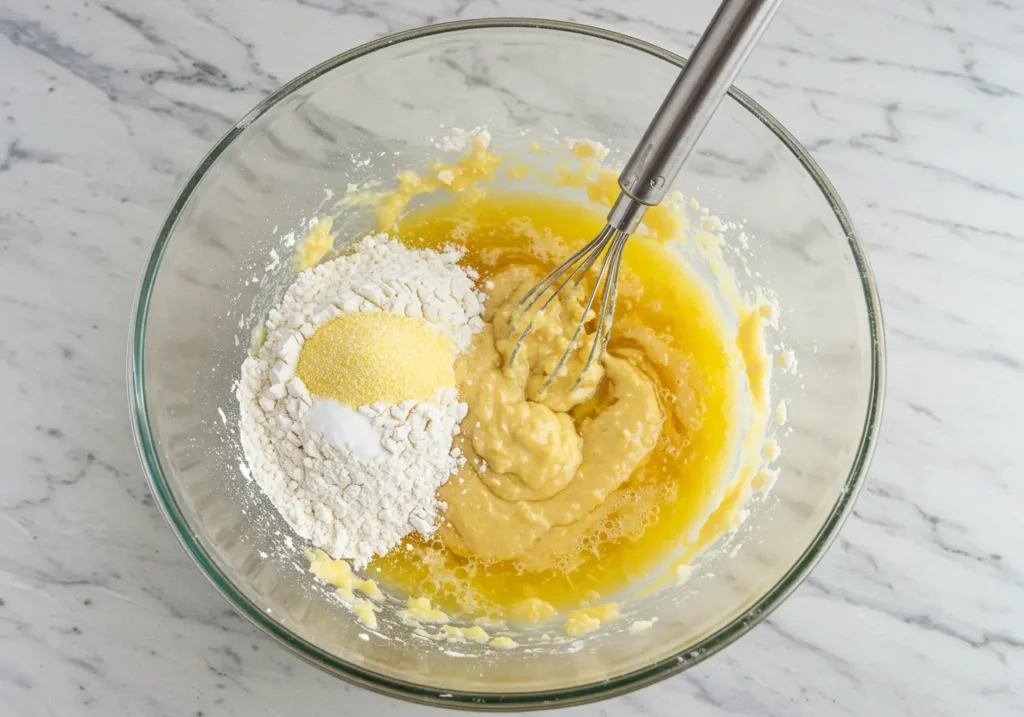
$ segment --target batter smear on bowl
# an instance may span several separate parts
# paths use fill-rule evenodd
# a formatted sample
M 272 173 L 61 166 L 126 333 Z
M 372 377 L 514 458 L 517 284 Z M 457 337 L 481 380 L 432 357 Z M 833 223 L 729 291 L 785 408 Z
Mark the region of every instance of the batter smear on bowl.
M 405 618 L 423 623 L 476 618 L 540 623 L 562 615 L 567 634 L 585 634 L 620 616 L 616 602 L 641 589 L 673 563 L 684 565 L 730 526 L 755 485 L 767 486 L 771 475 L 762 460 L 771 365 L 762 334 L 774 311 L 760 299 L 728 323 L 707 286 L 683 264 L 668 244 L 686 220 L 665 206 L 649 213 L 649 226 L 626 244 L 615 319 L 606 354 L 577 381 L 594 341 L 593 311 L 562 372 L 545 386 L 586 309 L 587 285 L 557 294 L 513 357 L 519 334 L 511 316 L 516 303 L 547 271 L 602 228 L 612 174 L 599 166 L 607 151 L 591 142 L 569 145 L 576 167 L 558 166 L 550 184 L 586 188 L 591 204 L 549 195 L 480 189 L 502 165 L 483 132 L 468 136 L 462 161 L 432 166 L 425 176 L 403 171 L 396 192 L 370 197 L 385 235 L 367 238 L 332 260 L 304 272 L 285 296 L 290 311 L 271 311 L 266 342 L 242 369 L 243 443 L 254 476 L 291 526 L 312 544 L 311 571 L 335 585 L 365 625 L 376 621 L 366 599 L 380 587 L 406 600 Z M 333 246 L 332 223 L 319 222 L 298 249 L 300 258 L 328 253 Z M 452 197 L 409 213 L 410 199 L 441 189 Z M 697 230 L 713 256 L 713 232 Z M 359 578 L 343 563 L 348 560 L 374 579 Z M 509 178 L 529 174 L 519 163 L 508 169 Z

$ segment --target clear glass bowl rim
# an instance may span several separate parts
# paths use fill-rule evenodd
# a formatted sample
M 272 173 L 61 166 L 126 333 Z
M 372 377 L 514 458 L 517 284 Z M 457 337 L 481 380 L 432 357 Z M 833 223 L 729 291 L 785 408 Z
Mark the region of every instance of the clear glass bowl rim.
M 434 706 L 503 711 L 551 708 L 584 704 L 630 692 L 686 670 L 722 650 L 767 617 L 802 582 L 824 554 L 851 511 L 870 464 L 880 426 L 884 396 L 885 351 L 880 301 L 866 254 L 846 208 L 836 190 L 806 149 L 773 117 L 746 94 L 733 87 L 729 95 L 769 129 L 785 145 L 813 179 L 828 202 L 847 237 L 859 272 L 866 304 L 873 349 L 869 403 L 856 456 L 839 497 L 809 548 L 781 579 L 741 615 L 700 642 L 678 653 L 633 672 L 598 682 L 568 688 L 508 694 L 442 690 L 395 679 L 359 667 L 319 649 L 268 617 L 222 572 L 191 531 L 171 491 L 159 459 L 147 412 L 143 363 L 146 317 L 162 256 L 171 239 L 179 216 L 218 158 L 253 121 L 295 91 L 337 67 L 391 45 L 445 33 L 511 28 L 526 28 L 583 35 L 636 49 L 680 68 L 686 63 L 683 57 L 627 35 L 576 23 L 526 18 L 495 18 L 429 25 L 380 38 L 336 56 L 294 78 L 253 108 L 212 147 L 178 193 L 161 227 L 138 288 L 130 327 L 127 357 L 128 398 L 134 437 L 149 486 L 163 515 L 193 562 L 240 615 L 303 660 L 351 683 L 391 696 Z

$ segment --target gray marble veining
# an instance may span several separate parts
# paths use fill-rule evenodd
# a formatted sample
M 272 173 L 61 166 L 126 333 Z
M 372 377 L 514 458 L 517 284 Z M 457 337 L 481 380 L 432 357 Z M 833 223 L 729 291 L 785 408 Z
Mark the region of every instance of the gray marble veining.
M 344 49 L 389 32 L 441 20 L 503 15 L 527 15 L 573 20 L 618 30 L 685 53 L 712 12 L 713 2 L 522 0 L 264 0 L 170 0 L 161 3 L 10 0 L 0 12 L 0 165 L 0 451 L 7 469 L 0 485 L 0 713 L 15 715 L 413 715 L 428 711 L 352 688 L 292 658 L 234 614 L 187 560 L 154 506 L 141 476 L 125 409 L 124 356 L 128 316 L 140 270 L 171 196 L 214 139 L 282 81 Z M 1024 713 L 1024 461 L 1020 449 L 1024 394 L 1024 170 L 1024 5 L 1014 0 L 788 0 L 737 82 L 807 144 L 841 192 L 869 246 L 887 317 L 889 371 L 887 415 L 870 480 L 840 538 L 810 579 L 770 619 L 725 652 L 678 677 L 633 695 L 567 713 L 603 715 L 1007 715 Z

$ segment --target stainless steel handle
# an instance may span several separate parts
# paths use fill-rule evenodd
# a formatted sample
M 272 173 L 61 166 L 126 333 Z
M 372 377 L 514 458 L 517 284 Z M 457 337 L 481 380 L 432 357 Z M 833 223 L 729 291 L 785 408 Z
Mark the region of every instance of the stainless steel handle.
M 721 4 L 619 177 L 619 184 L 624 195 L 609 216 L 609 222 L 625 231 L 633 231 L 647 207 L 630 206 L 637 203 L 648 206 L 660 203 L 756 43 L 783 0 L 724 0 Z

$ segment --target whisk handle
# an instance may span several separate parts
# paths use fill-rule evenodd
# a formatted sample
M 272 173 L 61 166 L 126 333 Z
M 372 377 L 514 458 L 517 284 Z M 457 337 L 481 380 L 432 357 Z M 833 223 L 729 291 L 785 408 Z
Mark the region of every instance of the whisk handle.
M 619 188 L 633 200 L 644 205 L 655 205 L 661 202 L 701 134 L 779 6 L 783 0 L 723 0 L 714 16 L 619 177 Z

